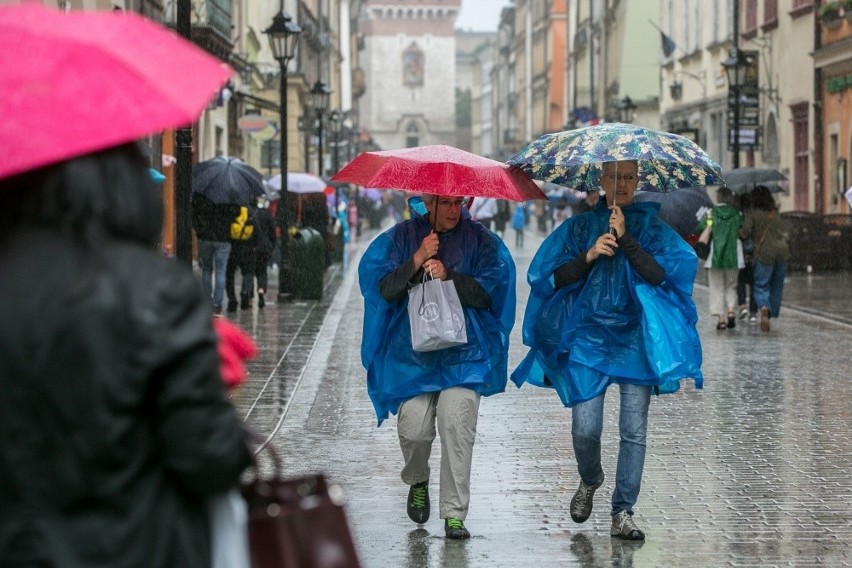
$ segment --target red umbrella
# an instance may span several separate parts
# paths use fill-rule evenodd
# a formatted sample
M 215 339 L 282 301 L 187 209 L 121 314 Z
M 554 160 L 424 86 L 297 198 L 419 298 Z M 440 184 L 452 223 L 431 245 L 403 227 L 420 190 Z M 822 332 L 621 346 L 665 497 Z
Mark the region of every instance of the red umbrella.
M 227 66 L 169 30 L 132 13 L 96 12 L 63 12 L 33 3 L 0 6 L 0 123 L 0 179 L 5 177 L 131 141 L 152 133 L 191 123 L 232 73 Z
M 519 201 L 548 198 L 531 179 L 518 168 L 446 145 L 430 145 L 398 150 L 367 152 L 362 153 L 338 172 L 331 180 L 353 183 L 372 188 L 402 189 L 436 195 L 466 197 L 489 197 Z

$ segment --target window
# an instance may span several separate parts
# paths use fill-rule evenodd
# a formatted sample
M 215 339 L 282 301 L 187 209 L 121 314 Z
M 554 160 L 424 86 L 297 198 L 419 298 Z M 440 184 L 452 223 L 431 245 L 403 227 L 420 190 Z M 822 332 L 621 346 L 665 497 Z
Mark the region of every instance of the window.
M 745 18 L 744 25 L 742 28 L 744 34 L 752 34 L 756 32 L 757 24 L 757 0 L 746 0 L 745 5 Z
M 764 0 L 764 13 L 763 20 L 764 26 L 772 24 L 777 24 L 778 18 L 778 0 Z
M 794 206 L 796 210 L 805 211 L 809 210 L 809 162 L 808 139 L 808 102 L 804 102 L 789 106 L 793 116 L 794 167 L 793 186 L 794 198 Z

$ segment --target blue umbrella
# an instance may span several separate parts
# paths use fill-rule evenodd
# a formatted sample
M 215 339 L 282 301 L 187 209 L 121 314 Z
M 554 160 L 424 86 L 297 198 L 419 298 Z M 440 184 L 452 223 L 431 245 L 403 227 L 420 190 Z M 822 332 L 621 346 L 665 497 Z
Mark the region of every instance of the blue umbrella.
M 262 174 L 241 160 L 236 158 L 221 156 L 192 165 L 192 192 L 202 195 L 211 201 L 218 204 L 227 204 L 248 205 L 254 203 L 258 197 L 265 195 Z
M 680 188 L 722 184 L 723 180 L 721 168 L 707 153 L 691 140 L 679 135 L 623 123 L 606 123 L 567 131 L 543 135 L 530 143 L 508 161 L 510 165 L 518 166 L 533 179 L 554 183 L 581 191 L 598 191 L 603 163 L 619 161 L 635 160 L 639 162 L 639 191 L 669 192 Z

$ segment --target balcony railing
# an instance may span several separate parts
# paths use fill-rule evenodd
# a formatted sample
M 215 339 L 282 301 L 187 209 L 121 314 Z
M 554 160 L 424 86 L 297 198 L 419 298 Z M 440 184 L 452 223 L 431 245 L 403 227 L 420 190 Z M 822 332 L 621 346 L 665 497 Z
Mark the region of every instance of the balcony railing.
M 233 48 L 233 42 L 231 37 L 232 19 L 230 0 L 193 0 L 191 8 L 192 41 L 222 60 L 227 61 Z M 167 4 L 165 12 L 165 24 L 176 28 L 177 18 L 177 1 L 173 0 Z

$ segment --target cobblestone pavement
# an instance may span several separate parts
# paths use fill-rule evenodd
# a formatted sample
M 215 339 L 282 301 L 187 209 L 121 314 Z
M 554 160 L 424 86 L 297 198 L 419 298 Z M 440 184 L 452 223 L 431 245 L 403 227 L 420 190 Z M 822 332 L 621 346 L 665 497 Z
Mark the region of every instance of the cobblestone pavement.
M 471 507 L 466 523 L 474 536 L 470 541 L 446 541 L 437 512 L 437 473 L 430 484 L 433 518 L 420 529 L 405 513 L 407 487 L 399 479 L 401 460 L 393 417 L 378 429 L 367 393 L 359 355 L 363 309 L 355 266 L 370 235 L 366 235 L 348 251 L 347 266 L 334 265 L 327 275 L 325 299 L 317 302 L 294 302 L 236 314 L 234 319 L 252 332 L 263 350 L 251 365 L 251 380 L 235 396 L 234 401 L 249 423 L 269 438 L 285 459 L 287 476 L 321 471 L 346 491 L 348 515 L 364 567 L 667 566 L 845 566 L 852 564 L 852 403 L 846 366 L 852 347 L 852 312 L 847 302 L 850 274 L 790 275 L 785 292 L 785 307 L 769 334 L 761 334 L 754 325 L 740 323 L 736 329 L 719 332 L 706 310 L 707 294 L 699 279 L 695 292 L 704 356 L 705 390 L 686 389 L 652 401 L 644 482 L 634 518 L 647 535 L 645 543 L 627 543 L 609 537 L 609 500 L 613 487 L 617 440 L 617 405 L 609 395 L 602 457 L 607 478 L 590 519 L 580 526 L 572 522 L 567 507 L 578 482 L 570 435 L 570 415 L 552 391 L 527 386 L 482 400 L 474 458 Z M 528 289 L 523 275 L 541 237 L 528 230 L 525 250 L 512 250 L 518 267 L 518 317 L 512 338 L 510 369 L 524 356 L 519 332 Z M 439 455 L 437 440 L 431 466 L 437 471 Z

